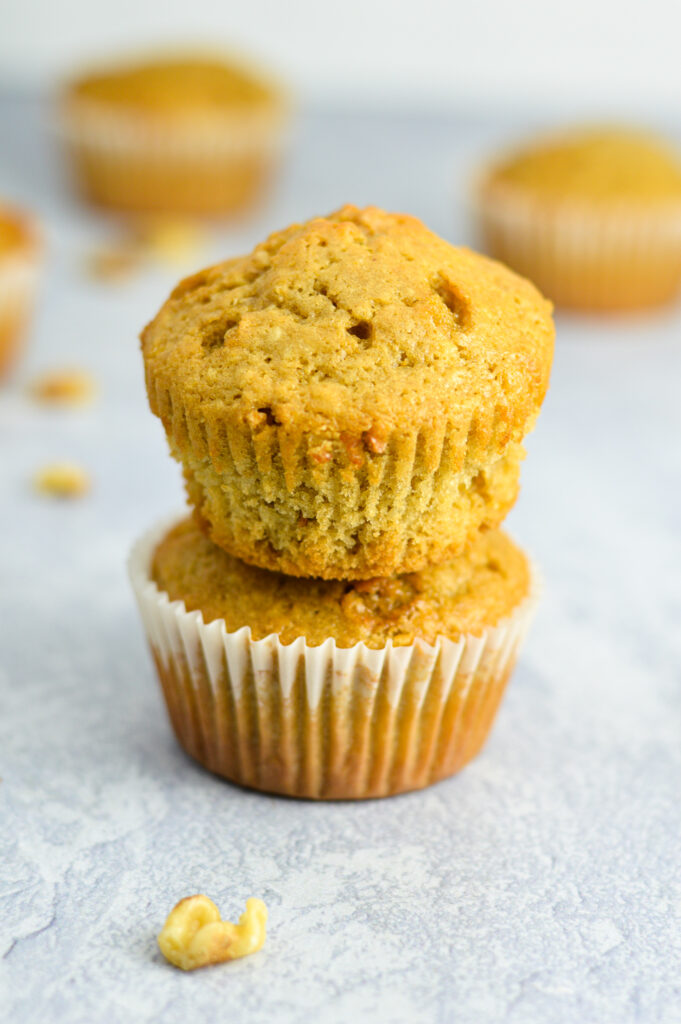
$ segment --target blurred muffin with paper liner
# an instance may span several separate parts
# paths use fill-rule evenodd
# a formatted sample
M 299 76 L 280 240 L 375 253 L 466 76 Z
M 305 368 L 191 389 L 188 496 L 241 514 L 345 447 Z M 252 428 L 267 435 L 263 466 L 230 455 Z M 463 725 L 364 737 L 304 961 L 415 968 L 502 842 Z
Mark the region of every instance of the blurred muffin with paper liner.
M 237 215 L 250 209 L 264 194 L 279 160 L 289 104 L 281 87 L 249 62 L 215 53 L 173 53 L 115 64 L 79 76 L 64 88 L 59 103 L 59 126 L 77 185 L 84 196 L 101 207 L 136 214 L 165 214 L 209 216 Z
M 540 139 L 501 157 L 483 173 L 476 190 L 477 211 L 485 250 L 531 280 L 558 306 L 589 311 L 623 311 L 656 306 L 673 300 L 681 289 L 681 157 L 668 143 L 642 131 L 612 127 L 587 127 Z

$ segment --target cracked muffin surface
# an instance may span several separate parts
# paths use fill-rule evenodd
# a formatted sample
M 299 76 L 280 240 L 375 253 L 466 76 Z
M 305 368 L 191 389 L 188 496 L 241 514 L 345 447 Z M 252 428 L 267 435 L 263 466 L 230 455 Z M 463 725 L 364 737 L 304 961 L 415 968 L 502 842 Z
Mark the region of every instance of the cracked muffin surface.
M 444 242 L 413 217 L 350 207 L 272 235 L 249 255 L 221 263 L 181 282 L 141 337 L 151 409 L 163 420 L 173 453 L 184 466 L 188 492 L 199 519 L 215 543 L 249 563 L 295 575 L 356 579 L 414 570 L 459 554 L 476 529 L 497 526 L 516 498 L 523 437 L 533 425 L 547 387 L 553 347 L 551 308 L 532 285 L 496 262 Z

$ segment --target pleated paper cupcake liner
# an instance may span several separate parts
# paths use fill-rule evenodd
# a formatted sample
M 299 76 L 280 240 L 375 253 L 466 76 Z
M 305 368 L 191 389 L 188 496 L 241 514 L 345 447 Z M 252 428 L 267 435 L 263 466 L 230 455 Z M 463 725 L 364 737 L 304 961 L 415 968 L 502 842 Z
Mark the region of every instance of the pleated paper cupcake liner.
M 39 266 L 37 247 L 35 252 L 30 247 L 18 254 L 0 260 L 0 377 L 4 376 L 11 368 L 18 356 L 28 322 L 33 311 Z
M 78 185 L 90 200 L 102 206 L 134 213 L 157 213 L 197 215 L 230 214 L 250 207 L 262 193 L 280 156 L 285 119 L 281 111 L 241 117 L 236 115 L 185 124 L 156 124 L 144 118 L 76 104 L 63 108 L 58 130 L 71 162 Z
M 539 577 L 533 568 L 530 593 L 506 619 L 478 635 L 464 635 L 456 642 L 441 637 L 433 646 L 416 640 L 412 645 L 370 649 L 361 642 L 344 650 L 331 637 L 319 646 L 309 646 L 302 637 L 285 646 L 275 634 L 255 641 L 248 626 L 229 634 L 222 619 L 206 624 L 200 611 L 187 612 L 183 601 L 172 601 L 149 577 L 154 548 L 173 523 L 165 522 L 149 532 L 134 546 L 129 563 L 130 575 L 176 738 L 184 750 L 209 770 L 243 786 L 285 795 L 318 799 L 355 799 L 384 796 L 427 786 L 457 771 L 479 752 L 487 736 L 537 602 Z
M 584 207 L 574 202 L 543 202 L 509 186 L 482 185 L 478 202 L 478 214 L 487 252 L 531 280 L 558 306 L 586 310 L 625 310 L 660 305 L 670 301 L 681 291 L 681 203 L 648 208 L 620 204 L 615 208 Z

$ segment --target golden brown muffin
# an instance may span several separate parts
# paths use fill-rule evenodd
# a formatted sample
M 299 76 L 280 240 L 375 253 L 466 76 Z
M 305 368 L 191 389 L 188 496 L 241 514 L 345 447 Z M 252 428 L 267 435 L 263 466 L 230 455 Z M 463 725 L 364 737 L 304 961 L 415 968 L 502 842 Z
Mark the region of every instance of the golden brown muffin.
M 214 542 L 251 564 L 300 576 L 363 578 L 416 570 L 457 555 L 480 526 L 496 527 L 516 500 L 523 437 L 533 425 L 548 384 L 554 337 L 550 306 L 531 285 L 495 262 L 442 241 L 415 218 L 351 206 L 272 235 L 249 255 L 222 263 L 182 282 L 143 333 L 142 342 L 150 407 L 163 420 L 173 454 L 184 466 L 190 499 Z
M 529 564 L 520 550 L 499 530 L 479 535 L 468 553 L 443 566 L 397 578 L 351 583 L 294 579 L 244 565 L 211 543 L 191 520 L 144 538 L 132 554 L 131 574 L 174 731 L 185 750 L 208 769 L 241 784 L 268 791 L 317 799 L 383 796 L 425 786 L 459 770 L 479 751 L 489 732 L 533 610 L 536 588 Z
M 39 257 L 39 242 L 36 228 L 32 220 L 25 214 L 0 204 L 0 378 L 6 375 L 16 359 L 33 307 Z
M 536 282 L 551 299 L 561 306 L 585 309 L 619 310 L 655 305 L 673 298 L 681 287 L 681 159 L 667 144 L 641 132 L 613 129 L 586 129 L 536 143 L 501 160 L 484 178 L 479 193 L 479 212 L 487 250 Z
M 280 89 L 259 73 L 242 64 L 216 56 L 190 54 L 166 57 L 114 67 L 80 77 L 65 90 L 61 104 L 63 132 L 79 186 L 88 198 L 101 205 L 136 213 L 229 214 L 249 209 L 269 180 L 278 152 L 286 107 Z
M 479 532 L 463 557 L 402 576 L 355 581 L 303 579 L 259 569 L 240 561 L 213 544 L 190 518 L 179 523 L 163 539 L 154 553 L 151 575 L 157 586 L 173 600 L 183 600 L 188 611 L 200 610 L 206 623 L 221 619 L 229 633 L 248 625 L 255 641 L 275 633 L 284 645 L 302 636 L 310 646 L 319 646 L 332 636 L 338 647 L 346 648 L 361 642 L 374 649 L 383 648 L 389 639 L 396 647 L 412 644 L 416 638 L 433 645 L 441 635 L 457 642 L 462 634 L 477 634 L 508 616 L 529 593 L 530 575 L 526 557 L 501 530 Z

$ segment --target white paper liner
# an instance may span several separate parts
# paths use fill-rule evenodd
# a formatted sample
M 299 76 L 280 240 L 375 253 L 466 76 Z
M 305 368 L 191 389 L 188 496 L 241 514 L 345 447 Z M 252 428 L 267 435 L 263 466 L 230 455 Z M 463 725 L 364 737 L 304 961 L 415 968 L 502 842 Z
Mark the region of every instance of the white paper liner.
M 533 565 L 530 592 L 510 617 L 478 636 L 465 635 L 457 643 L 441 637 L 433 646 L 417 640 L 413 645 L 371 649 L 362 643 L 343 650 L 332 638 L 313 648 L 302 637 L 285 646 L 275 634 L 254 641 L 248 626 L 229 634 L 222 619 L 205 625 L 201 611 L 187 612 L 183 601 L 170 601 L 150 577 L 150 565 L 156 545 L 177 520 L 177 516 L 146 533 L 133 547 L 128 568 L 176 735 L 183 748 L 210 770 L 249 787 L 310 798 L 359 798 L 384 795 L 421 787 L 453 773 L 478 752 L 486 736 L 536 605 L 539 591 L 538 575 Z
M 588 206 L 573 200 L 543 200 L 511 186 L 483 183 L 477 189 L 476 211 L 489 252 L 532 280 L 551 299 L 559 305 L 589 309 L 635 308 L 664 302 L 674 297 L 681 287 L 681 202 L 649 206 L 620 203 L 600 210 L 596 204 Z
M 277 154 L 280 148 L 285 119 L 284 112 L 278 110 L 235 114 L 181 122 L 174 120 L 165 123 L 124 111 L 116 111 L 94 105 L 80 104 L 64 105 L 57 123 L 57 134 L 68 144 L 104 155 L 109 154 L 116 157 L 144 158 L 155 162 L 170 159 L 201 161 L 228 156 L 237 158 L 254 153 Z

